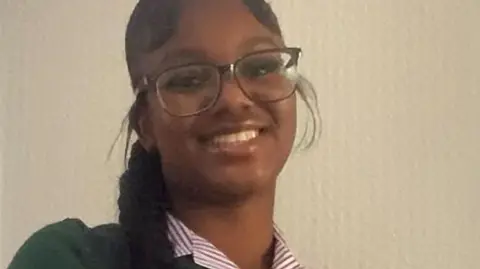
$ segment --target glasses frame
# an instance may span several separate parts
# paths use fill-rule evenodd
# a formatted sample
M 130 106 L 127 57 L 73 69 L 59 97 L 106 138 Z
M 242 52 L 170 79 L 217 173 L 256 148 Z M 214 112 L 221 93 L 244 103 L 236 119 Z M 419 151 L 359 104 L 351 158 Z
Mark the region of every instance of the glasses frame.
M 144 75 L 139 84 L 135 89 L 135 94 L 137 97 L 142 93 L 154 90 L 159 101 L 163 109 L 170 115 L 176 117 L 186 117 L 195 116 L 206 111 L 215 106 L 224 89 L 223 85 L 224 79 L 224 75 L 228 72 L 235 81 L 237 85 L 246 97 L 257 102 L 260 100 L 255 100 L 243 87 L 237 74 L 236 70 L 239 62 L 241 63 L 245 58 L 266 53 L 277 52 L 290 54 L 292 63 L 293 66 L 297 66 L 302 53 L 302 49 L 298 47 L 285 47 L 283 48 L 278 48 L 255 51 L 244 55 L 235 60 L 233 63 L 221 65 L 205 62 L 199 62 L 173 66 L 166 69 L 153 77 L 149 77 L 148 75 Z M 158 85 L 158 79 L 167 72 L 180 68 L 188 67 L 189 66 L 207 66 L 212 67 L 217 70 L 219 81 L 218 80 L 219 86 L 213 99 L 209 105 L 195 112 L 191 113 L 180 114 L 169 111 L 161 95 Z M 290 98 L 296 91 L 298 87 L 294 86 L 291 92 L 284 97 L 267 101 L 259 101 L 265 103 L 272 103 L 281 101 Z

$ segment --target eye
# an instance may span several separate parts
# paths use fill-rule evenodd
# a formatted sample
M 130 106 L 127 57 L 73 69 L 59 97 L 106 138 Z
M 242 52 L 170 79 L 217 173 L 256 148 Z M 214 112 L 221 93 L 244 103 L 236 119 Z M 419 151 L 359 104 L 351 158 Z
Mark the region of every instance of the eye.
M 161 79 L 160 88 L 168 91 L 175 92 L 191 92 L 200 90 L 206 87 L 211 84 L 211 82 L 214 77 L 212 72 L 209 68 L 197 67 L 187 67 L 171 70 L 163 75 Z
M 259 58 L 246 60 L 239 69 L 240 73 L 244 76 L 250 78 L 257 78 L 268 75 L 272 73 L 278 73 L 283 69 L 284 65 L 282 60 L 277 58 L 269 57 Z
M 171 89 L 172 88 L 188 88 L 197 87 L 201 85 L 202 85 L 202 77 L 194 75 L 189 75 L 191 76 L 179 76 L 173 77 L 167 82 L 166 87 L 167 88 Z

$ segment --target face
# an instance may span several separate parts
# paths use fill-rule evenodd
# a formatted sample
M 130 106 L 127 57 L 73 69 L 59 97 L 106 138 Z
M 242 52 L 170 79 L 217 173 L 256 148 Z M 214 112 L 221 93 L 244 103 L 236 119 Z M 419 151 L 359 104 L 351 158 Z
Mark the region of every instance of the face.
M 147 106 L 139 120 L 141 141 L 146 149 L 159 151 L 162 157 L 162 166 L 165 180 L 173 199 L 187 199 L 191 201 L 217 203 L 235 202 L 263 192 L 271 192 L 275 187 L 275 182 L 289 155 L 294 141 L 296 126 L 295 94 L 277 102 L 257 102 L 247 96 L 234 78 L 225 74 L 221 83 L 221 92 L 213 106 L 199 114 L 185 117 L 174 116 L 165 110 L 155 91 L 150 91 L 147 96 Z M 282 39 L 257 21 L 242 1 L 194 0 L 186 0 L 174 36 L 161 48 L 145 56 L 141 64 L 142 72 L 153 76 L 174 66 L 195 63 L 206 63 L 218 65 L 230 64 L 250 53 L 283 47 Z

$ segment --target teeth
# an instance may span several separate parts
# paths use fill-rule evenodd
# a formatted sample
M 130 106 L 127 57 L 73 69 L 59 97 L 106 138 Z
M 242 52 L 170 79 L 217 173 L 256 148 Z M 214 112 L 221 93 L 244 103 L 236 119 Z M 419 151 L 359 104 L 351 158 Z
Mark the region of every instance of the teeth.
M 212 139 L 212 142 L 215 144 L 236 143 L 248 141 L 258 136 L 259 132 L 258 130 L 250 130 L 246 131 L 241 132 L 217 136 Z

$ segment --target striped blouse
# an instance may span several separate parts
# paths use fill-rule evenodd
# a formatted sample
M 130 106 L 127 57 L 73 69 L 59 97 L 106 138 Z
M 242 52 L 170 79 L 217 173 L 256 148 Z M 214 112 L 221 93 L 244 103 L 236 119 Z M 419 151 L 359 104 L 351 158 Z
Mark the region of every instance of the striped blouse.
M 176 258 L 188 255 L 192 255 L 195 263 L 206 268 L 213 269 L 238 269 L 238 266 L 233 262 L 223 253 L 207 240 L 197 235 L 182 223 L 181 221 L 169 214 L 167 215 L 168 225 L 168 232 L 169 238 L 173 245 L 175 257 Z M 294 256 L 287 246 L 278 228 L 275 226 L 274 235 L 275 241 L 273 263 L 272 269 L 301 269 L 303 268 Z

